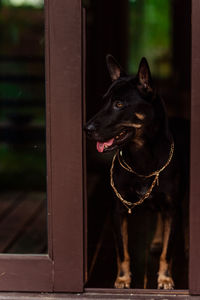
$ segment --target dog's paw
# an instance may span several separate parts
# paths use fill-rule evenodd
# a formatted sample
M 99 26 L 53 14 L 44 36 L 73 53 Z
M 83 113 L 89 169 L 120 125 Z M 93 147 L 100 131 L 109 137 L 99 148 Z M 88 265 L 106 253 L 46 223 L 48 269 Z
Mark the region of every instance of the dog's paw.
M 167 290 L 174 289 L 174 283 L 172 277 L 168 276 L 161 274 L 163 275 L 159 275 L 158 278 L 158 289 L 165 289 Z
M 118 276 L 115 282 L 114 287 L 119 289 L 120 288 L 130 288 L 131 280 L 131 276 Z

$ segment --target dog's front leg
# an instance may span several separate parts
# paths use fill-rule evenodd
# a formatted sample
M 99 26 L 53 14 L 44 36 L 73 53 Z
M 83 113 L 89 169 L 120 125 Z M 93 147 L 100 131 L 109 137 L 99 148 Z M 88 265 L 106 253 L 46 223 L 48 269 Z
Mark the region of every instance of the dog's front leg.
M 169 241 L 171 244 L 172 234 L 173 236 L 172 229 L 172 225 L 173 217 L 171 216 L 164 216 L 164 221 L 163 244 L 162 252 L 160 258 L 159 268 L 158 277 L 158 289 L 173 289 L 174 287 L 174 283 L 170 273 L 170 261 L 171 257 L 169 255 Z
M 150 246 L 151 253 L 161 253 L 162 249 L 163 241 L 163 222 L 162 217 L 160 212 L 158 212 L 157 217 L 156 229 L 154 235 L 153 239 Z
M 117 263 L 118 270 L 117 271 L 117 276 L 114 284 L 115 288 L 130 288 L 131 279 L 130 264 L 130 258 L 128 250 L 128 230 L 127 217 L 123 216 L 122 218 L 121 216 L 117 219 L 117 221 L 115 217 L 115 235 L 116 239 Z

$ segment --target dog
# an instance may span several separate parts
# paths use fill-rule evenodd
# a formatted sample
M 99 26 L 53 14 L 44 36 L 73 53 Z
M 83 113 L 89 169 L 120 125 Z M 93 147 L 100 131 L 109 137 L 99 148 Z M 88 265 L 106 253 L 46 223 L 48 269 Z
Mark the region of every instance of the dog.
M 169 128 L 168 119 L 164 102 L 157 92 L 152 80 L 150 69 L 146 59 L 142 58 L 139 66 L 137 75 L 135 77 L 127 75 L 120 65 L 111 55 L 107 55 L 106 60 L 112 83 L 104 96 L 105 103 L 102 109 L 86 123 L 85 128 L 88 137 L 96 141 L 96 146 L 99 153 L 113 152 L 114 154 L 110 171 L 110 182 L 114 197 L 115 208 L 113 210 L 113 221 L 117 250 L 117 261 L 118 269 L 116 279 L 114 285 L 117 288 L 130 288 L 131 281 L 130 260 L 130 255 L 128 249 L 128 233 L 127 228 L 128 224 L 127 219 L 138 206 L 150 202 L 155 206 L 162 218 L 163 230 L 162 245 L 162 249 L 160 257 L 157 284 L 157 289 L 174 289 L 174 282 L 171 272 L 171 264 L 174 234 L 174 227 L 178 205 L 177 203 L 178 195 L 178 184 L 180 175 L 176 155 L 176 149 L 172 135 Z

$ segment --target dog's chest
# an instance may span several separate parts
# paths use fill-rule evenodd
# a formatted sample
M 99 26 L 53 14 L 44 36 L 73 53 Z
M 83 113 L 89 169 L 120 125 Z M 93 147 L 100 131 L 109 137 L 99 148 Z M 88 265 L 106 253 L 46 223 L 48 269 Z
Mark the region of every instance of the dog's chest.
M 124 171 L 120 172 L 115 176 L 116 180 L 116 187 L 123 198 L 129 201 L 133 202 L 137 201 L 143 197 L 148 193 L 154 179 L 153 177 L 151 178 L 146 179 L 140 178 L 135 175 L 126 174 Z M 148 197 L 148 198 L 152 198 L 154 191 L 152 191 Z
M 129 189 L 129 193 L 133 196 L 135 196 L 142 197 L 146 195 L 149 189 L 149 186 L 146 184 L 132 184 L 134 185 L 130 185 Z
M 148 180 L 137 179 L 135 180 L 130 181 L 127 191 L 124 192 L 128 195 L 127 196 L 133 199 L 137 198 L 135 199 L 139 200 L 138 199 L 143 197 L 148 193 L 152 183 L 152 180 L 148 179 Z M 152 198 L 153 193 L 149 193 L 151 194 L 147 197 L 149 198 Z

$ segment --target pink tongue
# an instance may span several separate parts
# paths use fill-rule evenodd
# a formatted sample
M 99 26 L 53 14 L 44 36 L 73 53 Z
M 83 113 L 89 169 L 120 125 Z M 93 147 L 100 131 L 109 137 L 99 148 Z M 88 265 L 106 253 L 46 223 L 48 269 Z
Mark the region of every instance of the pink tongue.
M 101 143 L 102 142 L 97 142 L 97 145 L 96 145 L 98 152 L 103 152 L 104 151 L 104 147 L 107 146 L 111 146 L 113 144 L 114 138 L 111 139 L 105 142 Z

